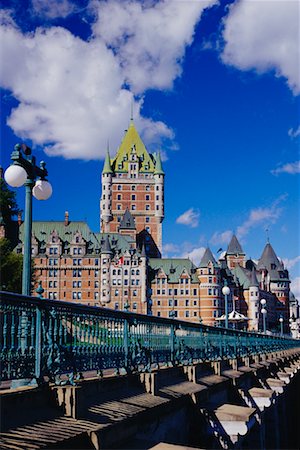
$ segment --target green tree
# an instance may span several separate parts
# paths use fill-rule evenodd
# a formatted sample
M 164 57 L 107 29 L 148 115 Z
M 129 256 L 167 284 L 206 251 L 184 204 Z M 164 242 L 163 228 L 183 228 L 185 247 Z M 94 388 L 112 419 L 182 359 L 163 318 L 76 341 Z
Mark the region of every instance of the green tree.
M 3 290 L 20 293 L 22 289 L 22 263 L 23 259 L 22 255 L 14 253 L 13 249 L 17 242 L 18 236 L 18 228 L 17 223 L 12 219 L 19 211 L 16 200 L 16 195 L 14 191 L 10 190 L 3 178 L 0 178 L 0 216 L 1 226 L 4 226 L 5 232 L 5 238 L 0 238 L 0 288 Z
M 1 290 L 6 291 L 12 292 L 21 293 L 22 289 L 22 268 L 23 258 L 21 254 L 17 254 L 11 250 L 11 244 L 9 240 L 3 237 L 0 241 L 0 269 L 1 281 L 0 286 Z

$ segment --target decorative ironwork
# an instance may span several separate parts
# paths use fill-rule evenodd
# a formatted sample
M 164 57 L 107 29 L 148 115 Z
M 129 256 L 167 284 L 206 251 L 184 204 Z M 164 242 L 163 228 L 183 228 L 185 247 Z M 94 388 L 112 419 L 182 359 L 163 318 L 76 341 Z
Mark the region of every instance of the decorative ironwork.
M 75 384 L 86 371 L 95 371 L 102 377 L 104 369 L 113 369 L 118 373 L 125 369 L 128 373 L 136 371 L 150 371 L 165 365 L 174 365 L 231 358 L 281 350 L 300 346 L 298 341 L 287 337 L 266 335 L 257 333 L 218 328 L 166 318 L 155 317 L 95 307 L 1 292 L 0 326 L 1 356 L 1 380 L 28 378 L 43 382 L 47 379 L 58 384 Z

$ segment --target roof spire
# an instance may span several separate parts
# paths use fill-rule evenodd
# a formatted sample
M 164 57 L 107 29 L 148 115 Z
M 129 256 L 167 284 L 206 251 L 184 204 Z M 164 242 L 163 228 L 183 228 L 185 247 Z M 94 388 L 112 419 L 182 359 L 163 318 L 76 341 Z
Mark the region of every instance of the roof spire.
M 101 249 L 101 253 L 104 254 L 112 254 L 111 246 L 110 244 L 108 235 L 106 235 L 104 239 L 104 241 L 103 245 Z
M 269 230 L 267 227 L 265 231 L 266 233 L 266 237 L 267 243 L 270 243 L 269 234 Z
M 158 152 L 155 157 L 156 161 L 154 175 L 164 175 L 164 171 L 163 171 L 161 159 L 160 152 Z
M 110 157 L 109 153 L 109 149 L 107 147 L 107 151 L 106 155 L 103 169 L 102 173 L 105 174 L 111 174 L 113 173 L 111 165 Z
M 258 280 L 257 279 L 256 272 L 254 267 L 253 265 L 251 273 L 250 286 L 257 287 L 259 286 Z
M 133 107 L 134 107 L 133 103 L 134 101 L 132 97 L 131 104 L 131 109 L 130 118 L 131 124 L 133 121 Z
M 227 251 L 226 253 L 230 255 L 230 254 L 234 255 L 238 254 L 240 255 L 244 255 L 243 249 L 242 248 L 235 234 L 233 234 L 230 242 L 228 246 Z

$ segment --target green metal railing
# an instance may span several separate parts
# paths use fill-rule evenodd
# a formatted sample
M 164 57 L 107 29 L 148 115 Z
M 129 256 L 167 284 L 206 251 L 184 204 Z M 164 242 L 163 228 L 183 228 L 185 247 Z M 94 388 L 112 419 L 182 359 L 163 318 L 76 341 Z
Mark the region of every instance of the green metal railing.
M 192 362 L 208 361 L 245 356 L 297 347 L 300 347 L 300 342 L 287 337 L 273 336 L 205 326 L 178 320 L 142 315 L 58 301 L 48 300 L 1 292 L 0 338 L 1 344 L 1 380 L 31 378 L 39 381 L 48 379 L 59 384 L 61 375 L 68 374 L 71 383 L 85 371 L 96 371 L 101 375 L 105 369 L 125 369 L 128 373 L 134 371 L 150 371 L 155 367 L 166 365 L 188 364 Z

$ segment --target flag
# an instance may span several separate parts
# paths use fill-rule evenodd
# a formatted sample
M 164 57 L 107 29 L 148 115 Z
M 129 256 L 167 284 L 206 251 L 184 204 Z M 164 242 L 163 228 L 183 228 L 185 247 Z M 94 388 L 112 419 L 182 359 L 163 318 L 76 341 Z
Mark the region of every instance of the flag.
M 219 248 L 217 252 L 218 253 L 222 252 L 224 250 L 221 248 Z

